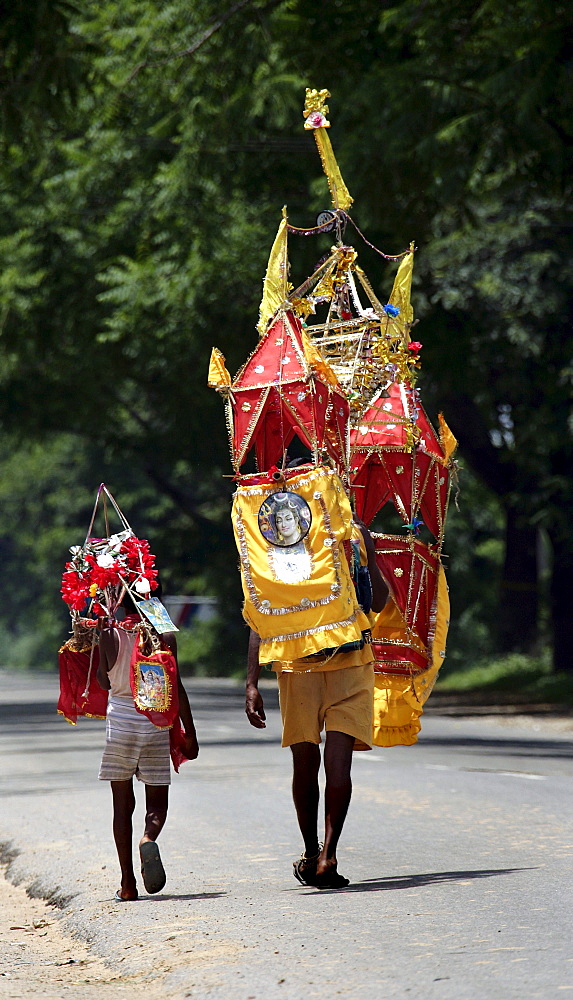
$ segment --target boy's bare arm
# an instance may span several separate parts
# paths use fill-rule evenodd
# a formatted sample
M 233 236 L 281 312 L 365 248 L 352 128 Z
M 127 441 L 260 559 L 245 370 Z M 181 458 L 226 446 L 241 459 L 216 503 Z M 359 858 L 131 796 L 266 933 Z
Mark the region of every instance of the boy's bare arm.
M 117 657 L 117 650 L 114 643 L 115 637 L 113 630 L 106 629 L 101 632 L 99 643 L 99 662 L 96 676 L 99 684 L 104 690 L 109 690 L 111 686 L 108 674 Z
M 162 639 L 164 643 L 170 650 L 174 656 L 177 668 L 177 675 L 179 706 L 179 714 L 185 733 L 185 754 L 190 760 L 198 758 L 199 748 L 194 722 L 187 694 L 182 682 L 179 670 L 177 658 L 177 648 L 176 633 L 170 632 L 162 635 Z

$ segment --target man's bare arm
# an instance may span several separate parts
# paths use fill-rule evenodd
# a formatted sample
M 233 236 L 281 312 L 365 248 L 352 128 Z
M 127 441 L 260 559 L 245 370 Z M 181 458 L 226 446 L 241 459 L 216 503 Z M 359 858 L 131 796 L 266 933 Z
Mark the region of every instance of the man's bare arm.
M 266 716 L 264 710 L 262 697 L 258 689 L 258 683 L 261 669 L 259 658 L 260 637 L 251 629 L 249 637 L 247 668 L 246 694 L 245 709 L 250 724 L 256 728 L 266 728 Z
M 389 594 L 389 589 L 381 573 L 376 560 L 376 553 L 374 541 L 367 526 L 354 514 L 354 519 L 361 531 L 365 544 L 368 562 L 368 567 L 372 589 L 372 610 L 376 613 L 380 612 L 384 607 Z

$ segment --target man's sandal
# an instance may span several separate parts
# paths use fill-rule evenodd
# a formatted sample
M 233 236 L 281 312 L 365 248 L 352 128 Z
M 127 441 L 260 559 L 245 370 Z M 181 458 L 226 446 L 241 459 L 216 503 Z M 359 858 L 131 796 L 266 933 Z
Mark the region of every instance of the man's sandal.
M 294 876 L 302 885 L 309 886 L 315 886 L 317 862 L 323 845 L 319 845 L 319 851 L 315 856 L 308 858 L 304 852 L 299 859 L 293 863 L 293 872 Z
M 141 871 L 145 888 L 150 895 L 159 892 L 164 886 L 166 882 L 166 877 L 159 851 L 156 843 L 152 841 L 147 841 L 140 845 Z
M 348 886 L 350 880 L 339 874 L 336 869 L 331 869 L 319 875 L 316 873 L 313 884 L 317 889 L 339 889 Z

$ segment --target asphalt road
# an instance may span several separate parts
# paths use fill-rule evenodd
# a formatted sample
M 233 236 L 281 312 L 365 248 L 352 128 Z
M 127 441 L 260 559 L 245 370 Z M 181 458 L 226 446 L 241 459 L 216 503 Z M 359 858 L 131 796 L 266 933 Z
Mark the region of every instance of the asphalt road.
M 0 672 L 0 836 L 10 877 L 60 905 L 63 925 L 91 943 L 92 949 L 125 974 L 145 973 L 165 997 L 223 1000 L 306 1000 L 339 997 L 351 1000 L 421 997 L 425 1000 L 549 1000 L 573 995 L 572 871 L 573 845 L 573 721 L 448 718 L 427 712 L 418 746 L 355 754 L 353 802 L 339 851 L 339 869 L 352 880 L 346 891 L 321 892 L 299 886 L 292 876 L 292 862 L 301 849 L 290 797 L 290 753 L 281 749 L 274 686 L 265 689 L 269 722 L 264 733 L 250 729 L 242 711 L 242 690 L 230 682 L 190 682 L 188 686 L 202 748 L 198 762 L 187 763 L 173 780 L 170 815 L 160 843 L 169 878 L 164 893 L 121 906 L 111 901 L 119 882 L 112 838 L 109 787 L 96 779 L 105 724 L 84 719 L 74 729 L 55 714 L 57 678 Z M 142 787 L 138 787 L 137 829 L 142 823 Z

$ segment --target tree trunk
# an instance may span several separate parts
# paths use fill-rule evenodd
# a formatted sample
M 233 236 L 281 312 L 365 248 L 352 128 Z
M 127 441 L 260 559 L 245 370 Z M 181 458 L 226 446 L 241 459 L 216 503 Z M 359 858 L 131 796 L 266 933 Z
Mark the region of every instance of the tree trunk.
M 561 530 L 553 531 L 549 528 L 553 549 L 553 567 L 550 588 L 551 616 L 553 632 L 553 667 L 555 671 L 568 672 L 573 671 L 573 546 L 570 535 Z
M 503 573 L 500 588 L 500 601 L 498 627 L 498 637 L 499 647 L 502 652 L 517 652 L 530 653 L 534 651 L 538 636 L 538 619 L 539 605 L 537 551 L 537 531 L 515 507 L 510 506 L 506 508 L 505 554 Z
M 524 489 L 523 484 L 518 487 L 519 477 L 518 470 L 512 457 L 493 447 L 488 429 L 474 400 L 462 392 L 449 397 L 447 411 L 448 420 L 465 456 L 480 479 L 498 498 L 505 508 L 506 516 L 504 565 L 500 589 L 497 637 L 499 650 L 503 652 L 533 652 L 538 638 L 538 621 L 539 603 L 537 549 L 537 529 L 531 525 L 519 507 L 508 501 L 508 497 Z

